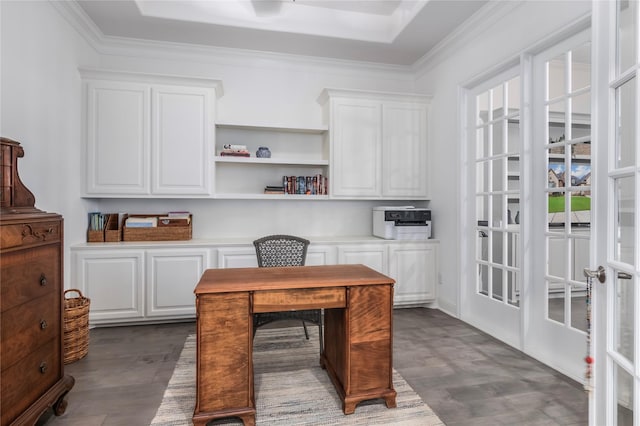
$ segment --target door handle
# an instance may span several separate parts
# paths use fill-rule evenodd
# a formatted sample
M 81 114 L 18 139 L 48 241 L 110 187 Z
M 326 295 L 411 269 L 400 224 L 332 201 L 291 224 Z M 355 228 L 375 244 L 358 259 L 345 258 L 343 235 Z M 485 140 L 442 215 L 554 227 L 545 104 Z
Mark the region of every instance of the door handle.
M 621 279 L 625 279 L 629 280 L 632 279 L 632 275 L 628 273 L 624 272 L 618 272 L 617 275 L 618 278 Z
M 583 272 L 584 272 L 585 277 L 592 278 L 596 278 L 601 282 L 599 283 L 604 283 L 606 279 L 605 267 L 601 266 L 597 266 L 599 267 L 595 270 L 591 270 L 587 268 L 584 268 Z

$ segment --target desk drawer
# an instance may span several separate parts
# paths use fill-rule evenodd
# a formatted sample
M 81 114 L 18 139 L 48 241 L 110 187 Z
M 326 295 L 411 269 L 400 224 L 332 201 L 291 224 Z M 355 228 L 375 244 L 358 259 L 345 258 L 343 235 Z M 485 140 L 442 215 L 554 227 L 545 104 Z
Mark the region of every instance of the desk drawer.
M 341 308 L 346 307 L 346 287 L 335 287 L 333 288 L 313 288 L 305 289 L 275 290 L 255 291 L 253 295 L 253 313 L 268 312 L 275 312 L 293 310 L 303 310 L 325 308 Z

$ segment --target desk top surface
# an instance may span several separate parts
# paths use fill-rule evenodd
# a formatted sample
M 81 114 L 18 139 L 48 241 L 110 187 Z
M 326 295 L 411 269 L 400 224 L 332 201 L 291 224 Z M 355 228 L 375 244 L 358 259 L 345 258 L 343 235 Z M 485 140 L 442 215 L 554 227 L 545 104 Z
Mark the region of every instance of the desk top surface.
M 204 273 L 195 289 L 195 294 L 220 293 L 268 290 L 277 290 L 370 285 L 393 284 L 395 280 L 364 265 L 323 265 L 321 266 L 284 267 L 260 268 L 240 268 L 208 269 Z

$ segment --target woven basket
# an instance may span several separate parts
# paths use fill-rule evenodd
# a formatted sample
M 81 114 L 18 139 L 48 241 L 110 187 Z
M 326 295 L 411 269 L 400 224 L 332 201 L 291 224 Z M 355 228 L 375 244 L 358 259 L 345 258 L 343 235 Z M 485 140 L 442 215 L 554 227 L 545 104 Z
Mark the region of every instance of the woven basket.
M 64 364 L 68 364 L 76 361 L 84 357 L 88 353 L 89 333 L 89 315 L 90 299 L 84 297 L 80 290 L 74 289 L 64 290 Z M 74 292 L 78 293 L 79 297 L 66 297 L 69 292 Z

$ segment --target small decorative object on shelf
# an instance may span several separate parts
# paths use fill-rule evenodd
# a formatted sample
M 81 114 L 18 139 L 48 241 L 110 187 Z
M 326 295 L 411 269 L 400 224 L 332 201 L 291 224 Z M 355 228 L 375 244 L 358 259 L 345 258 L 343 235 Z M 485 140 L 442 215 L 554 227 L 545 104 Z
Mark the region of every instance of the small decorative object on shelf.
M 256 157 L 261 158 L 270 158 L 271 156 L 271 152 L 268 147 L 262 146 L 260 146 L 256 152 Z
M 220 152 L 220 156 L 248 157 L 250 157 L 250 153 L 247 149 L 246 145 L 225 144 L 223 147 L 224 149 Z

